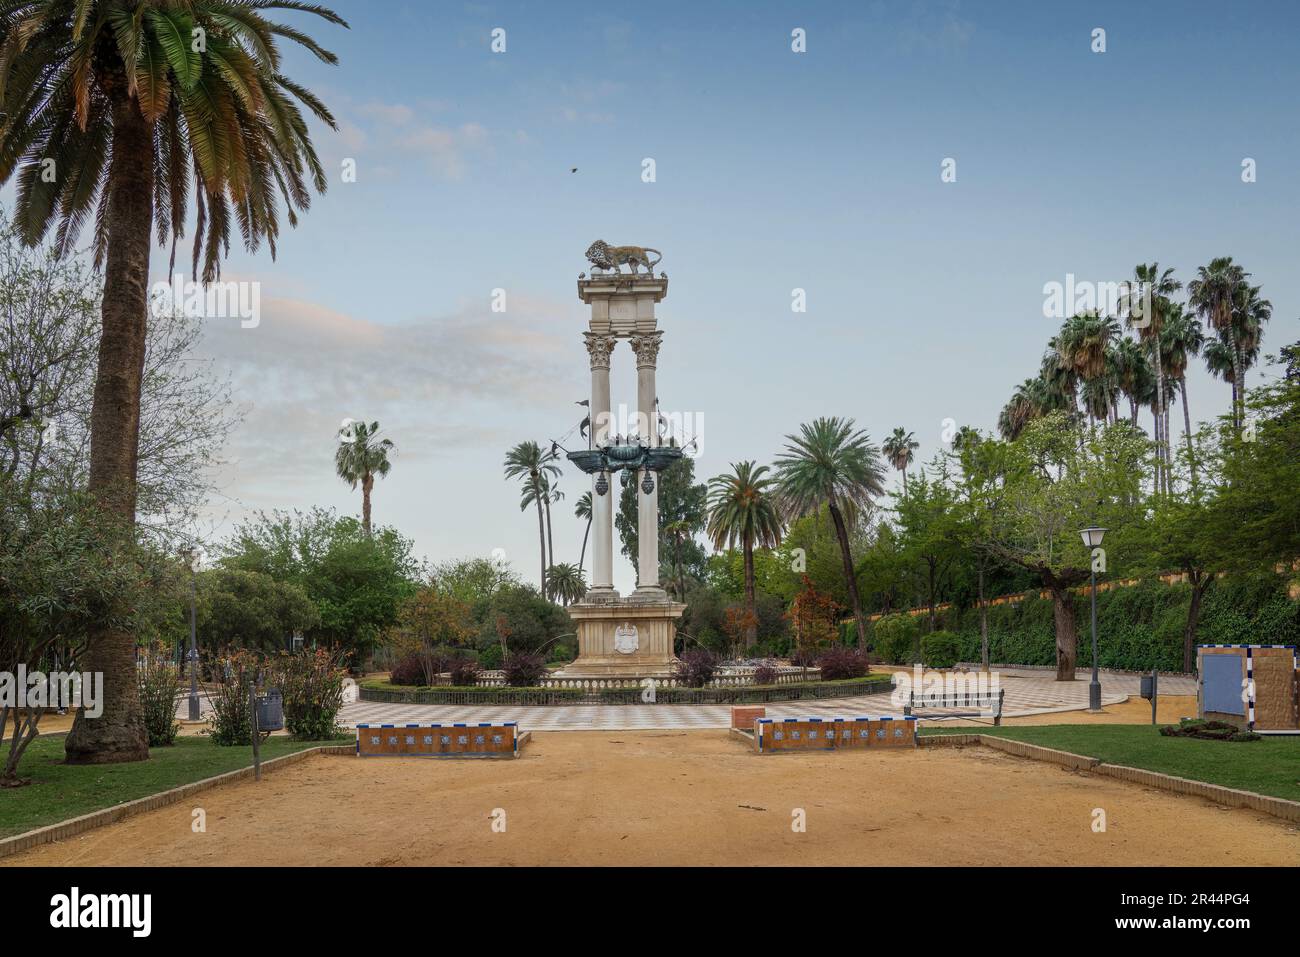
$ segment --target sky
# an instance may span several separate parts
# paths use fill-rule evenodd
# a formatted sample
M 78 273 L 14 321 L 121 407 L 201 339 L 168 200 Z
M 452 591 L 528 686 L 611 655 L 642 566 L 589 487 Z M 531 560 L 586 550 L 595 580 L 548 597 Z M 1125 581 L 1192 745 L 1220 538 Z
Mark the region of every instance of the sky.
M 254 510 L 321 505 L 358 515 L 361 497 L 333 475 L 334 434 L 343 418 L 377 419 L 399 450 L 374 492 L 375 521 L 397 526 L 431 562 L 503 551 L 525 579 L 537 578 L 536 516 L 519 510 L 519 486 L 502 478 L 504 452 L 517 441 L 557 439 L 575 425 L 590 384 L 576 281 L 594 238 L 661 249 L 670 292 L 661 304 L 658 388 L 663 408 L 693 415 L 701 433 L 696 473 L 703 480 L 743 458 L 769 462 L 800 423 L 825 414 L 850 417 L 878 443 L 897 425 L 916 433 L 918 464 L 943 449 L 945 419 L 991 431 L 1014 385 L 1033 374 L 1059 321 L 1042 315 L 1047 282 L 1125 280 L 1138 262 L 1158 261 L 1185 281 L 1214 256 L 1233 255 L 1275 306 L 1264 352 L 1299 338 L 1300 63 L 1294 55 L 1300 8 L 1290 3 L 769 3 L 455 3 L 430 0 L 335 0 L 349 31 L 298 13 L 281 15 L 340 55 L 337 67 L 286 46 L 285 72 L 316 92 L 337 115 L 339 130 L 314 133 L 331 187 L 279 242 L 278 258 L 233 250 L 223 277 L 260 283 L 261 321 L 206 320 L 203 350 L 234 380 L 245 423 L 229 444 L 209 518 L 218 538 Z M 577 562 L 583 529 L 571 512 L 587 481 L 570 467 L 555 515 L 556 560 Z M 1225 410 L 1230 392 L 1197 366 L 1188 378 L 1193 420 Z M 636 402 L 633 357 L 624 345 L 614 358 L 614 404 Z M 615 585 L 632 588 L 632 566 L 618 556 Z M 805 290 L 807 312 L 792 312 L 792 290 Z M 166 280 L 166 256 L 155 252 L 154 279 Z M 806 52 L 792 51 L 793 30 L 804 30 Z M 506 311 L 492 312 L 494 290 L 505 290 Z M 504 30 L 505 52 L 492 51 L 493 30 Z M 1093 52 L 1095 29 L 1105 29 L 1105 52 Z M 955 161 L 955 182 L 941 178 L 944 160 Z M 644 160 L 654 160 L 654 182 L 643 181 Z M 1257 180 L 1241 181 L 1249 157 Z

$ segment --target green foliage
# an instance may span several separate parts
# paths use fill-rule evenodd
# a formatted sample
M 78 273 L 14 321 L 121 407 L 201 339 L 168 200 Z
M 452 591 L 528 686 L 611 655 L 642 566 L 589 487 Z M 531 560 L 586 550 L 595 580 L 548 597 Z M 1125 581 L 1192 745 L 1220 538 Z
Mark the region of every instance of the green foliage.
M 182 678 L 180 670 L 171 662 L 156 656 L 150 656 L 138 670 L 140 696 L 149 747 L 172 746 L 181 726 L 176 719 L 176 705 L 182 693 Z
M 278 582 L 300 586 L 317 610 L 318 622 L 304 630 L 307 641 L 321 643 L 346 655 L 350 665 L 357 667 L 396 621 L 403 602 L 418 588 L 419 567 L 411 555 L 412 543 L 389 527 L 379 527 L 368 537 L 357 520 L 318 508 L 308 511 L 262 513 L 237 528 L 221 562 L 223 568 L 260 573 Z
M 950 632 L 939 630 L 923 636 L 920 643 L 922 663 L 927 667 L 940 669 L 950 668 L 958 662 L 961 646 L 958 636 Z
M 232 646 L 264 651 L 274 651 L 288 647 L 295 632 L 307 633 L 320 624 L 320 614 L 299 583 L 278 581 L 264 573 L 233 568 L 217 568 L 200 572 L 196 575 L 196 636 L 202 648 L 215 652 Z M 188 607 L 183 607 L 182 614 L 188 617 Z
M 905 613 L 894 613 L 880 618 L 873 625 L 870 634 L 872 647 L 876 654 L 887 663 L 895 665 L 910 663 L 913 659 L 914 651 L 921 632 L 921 623 L 917 618 Z
M 688 456 L 678 460 L 657 475 L 659 511 L 659 557 L 664 568 L 666 584 L 679 584 L 682 580 L 697 581 L 705 576 L 707 553 L 695 536 L 704 530 L 706 521 L 707 485 L 695 481 L 694 460 Z M 621 489 L 614 522 L 619 535 L 622 551 L 636 569 L 638 559 L 638 512 L 639 478 L 631 473 L 620 472 Z
M 297 740 L 324 740 L 339 736 L 342 731 L 337 719 L 343 704 L 343 690 L 346 672 L 329 652 L 321 649 L 291 654 L 280 654 L 271 664 L 271 684 L 279 689 L 282 695 L 286 729 Z

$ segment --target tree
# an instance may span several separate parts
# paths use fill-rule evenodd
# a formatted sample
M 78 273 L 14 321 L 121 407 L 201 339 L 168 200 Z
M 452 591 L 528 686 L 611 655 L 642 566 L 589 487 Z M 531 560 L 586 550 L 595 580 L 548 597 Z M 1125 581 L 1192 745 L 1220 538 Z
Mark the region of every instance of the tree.
M 214 653 L 233 647 L 265 652 L 289 650 L 294 633 L 307 633 L 321 624 L 319 612 L 301 585 L 296 582 L 281 582 L 262 572 L 220 567 L 197 573 L 196 582 L 196 634 L 199 644 Z
M 886 438 L 882 444 L 882 452 L 887 461 L 902 474 L 904 495 L 907 491 L 907 467 L 912 463 L 914 450 L 919 448 L 919 443 L 913 439 L 913 433 L 905 431 L 902 427 L 897 427 L 890 436 Z
M 539 532 L 540 564 L 540 584 L 543 598 L 547 597 L 546 583 L 547 553 L 546 524 L 544 510 L 545 489 L 550 476 L 558 477 L 560 470 L 554 463 L 555 452 L 544 453 L 535 441 L 526 441 L 518 444 L 508 451 L 504 464 L 504 476 L 507 480 L 520 479 L 523 484 L 524 494 L 521 504 L 521 511 L 526 510 L 529 504 L 534 505 L 537 512 Z
M 340 651 L 358 668 L 396 620 L 400 605 L 418 588 L 423 573 L 411 555 L 412 543 L 390 527 L 379 526 L 368 536 L 357 520 L 320 509 L 306 511 L 261 513 L 237 527 L 231 539 L 222 546 L 221 567 L 259 572 L 279 582 L 297 583 L 313 602 L 319 615 L 319 623 L 305 630 L 305 637 Z
M 939 591 L 943 586 L 951 566 L 961 552 L 961 515 L 958 501 L 952 486 L 946 460 L 940 455 L 932 465 L 935 475 L 930 479 L 922 469 L 919 481 L 913 483 L 911 491 L 898 498 L 895 507 L 905 560 L 922 568 L 925 600 L 929 613 L 929 625 L 931 633 L 938 628 L 935 608 Z
M 1170 297 L 1182 287 L 1181 281 L 1174 279 L 1172 267 L 1161 271 L 1158 263 L 1135 265 L 1133 283 L 1121 306 L 1127 313 L 1129 324 L 1137 330 L 1140 342 L 1147 346 L 1151 368 L 1154 372 L 1156 403 L 1154 409 L 1157 471 L 1156 484 L 1158 491 L 1168 492 L 1168 473 L 1170 462 L 1170 452 L 1168 438 L 1168 406 L 1161 346 L 1164 328 L 1173 308 Z
M 118 527 L 121 517 L 101 509 L 84 493 L 46 497 L 35 509 L 18 484 L 0 476 L 0 650 L 0 673 L 13 680 L 20 667 L 41 672 L 82 670 L 87 637 L 95 624 L 106 622 L 151 638 L 164 626 L 167 605 L 179 598 L 178 577 L 158 553 L 136 545 Z M 0 743 L 12 722 L 13 732 L 0 772 L 0 788 L 21 784 L 17 771 L 23 753 L 38 733 L 44 706 L 34 700 L 20 706 L 0 699 Z
M 853 421 L 833 417 L 817 419 L 801 426 L 800 435 L 786 435 L 787 446 L 776 462 L 776 477 L 779 496 L 788 515 L 796 517 L 814 512 L 824 503 L 828 508 L 840 545 L 844 578 L 857 625 L 859 647 L 866 647 L 866 631 L 849 539 L 848 524 L 855 524 L 859 516 L 873 507 L 873 497 L 883 493 L 884 470 L 877 447 L 873 445 L 865 431 L 855 430 Z
M 1238 313 L 1235 309 L 1240 300 L 1249 275 L 1229 257 L 1217 257 L 1205 266 L 1198 267 L 1198 278 L 1188 284 L 1189 304 L 1204 321 L 1224 337 L 1231 360 L 1234 392 L 1232 419 L 1234 429 L 1240 433 L 1243 420 L 1240 404 L 1244 396 L 1244 357 L 1238 337 L 1237 321 Z
M 1166 316 L 1161 338 L 1162 364 L 1164 374 L 1177 384 L 1184 416 L 1184 437 L 1192 487 L 1197 485 L 1197 471 L 1185 373 L 1191 357 L 1199 355 L 1205 343 L 1203 331 L 1200 325 L 1177 304 L 1172 304 Z
M 363 495 L 362 526 L 367 537 L 371 534 L 371 495 L 375 477 L 385 478 L 391 469 L 389 455 L 396 451 L 394 444 L 387 438 L 379 438 L 379 424 L 376 420 L 368 424 L 362 421 L 352 423 L 339 430 L 335 456 L 336 474 L 355 490 L 359 482 Z
M 1054 413 L 1029 425 L 1019 439 L 1007 446 L 1005 461 L 1006 479 L 990 505 L 990 548 L 997 557 L 1033 572 L 1052 596 L 1054 608 L 1058 680 L 1073 680 L 1077 653 L 1077 633 L 1071 589 L 1089 579 L 1090 557 L 1080 538 L 1079 530 L 1094 523 L 1113 528 L 1136 525 L 1140 515 L 1138 496 L 1146 444 L 1126 423 L 1089 433 L 1083 442 L 1064 414 Z
M 741 547 L 744 565 L 744 608 L 747 614 L 744 636 L 745 648 L 753 647 L 757 639 L 757 618 L 755 608 L 754 546 L 774 548 L 780 544 L 782 529 L 774 488 L 774 479 L 768 477 L 768 467 L 755 465 L 752 460 L 732 464 L 732 473 L 716 476 L 709 481 L 709 513 L 707 530 L 715 549 Z
M 588 491 L 583 493 L 575 503 L 574 515 L 581 521 L 585 520 L 584 532 L 578 567 L 580 571 L 585 571 L 585 552 L 593 516 L 592 492 Z
M 101 334 L 92 410 L 89 490 L 129 528 L 134 521 L 151 236 L 156 222 L 160 241 L 170 235 L 173 247 L 184 231 L 191 177 L 196 187 L 195 273 L 202 258 L 204 281 L 216 279 L 233 218 L 251 252 L 265 239 L 274 255 L 281 197 L 292 225 L 311 199 L 306 178 L 322 193 L 327 183 L 295 99 L 333 128 L 334 119 L 314 94 L 280 74 L 277 36 L 301 43 L 328 63 L 337 59 L 297 29 L 271 23 L 260 15 L 266 5 L 248 0 L 130 3 L 125 0 L 9 4 L 0 24 L 0 183 L 18 174 L 17 220 L 27 242 L 37 245 L 57 219 L 56 248 L 61 254 L 73 250 L 82 225 L 94 210 L 96 262 L 105 266 Z M 134 635 L 98 626 L 87 650 L 86 667 L 105 675 L 106 703 L 103 715 L 91 723 L 80 712 L 64 744 L 71 764 L 143 760 L 149 756 L 136 683 Z M 346 27 L 343 20 L 323 7 L 282 0 L 278 6 L 306 11 Z
M 549 594 L 559 599 L 564 606 L 579 600 L 586 594 L 587 588 L 582 568 L 568 563 L 553 564 L 548 568 L 547 581 Z
M 431 582 L 408 597 L 400 606 L 396 622 L 389 631 L 390 639 L 400 653 L 416 656 L 419 661 L 425 685 L 434 685 L 449 662 L 452 650 L 462 647 L 472 640 L 475 630 L 468 605 Z

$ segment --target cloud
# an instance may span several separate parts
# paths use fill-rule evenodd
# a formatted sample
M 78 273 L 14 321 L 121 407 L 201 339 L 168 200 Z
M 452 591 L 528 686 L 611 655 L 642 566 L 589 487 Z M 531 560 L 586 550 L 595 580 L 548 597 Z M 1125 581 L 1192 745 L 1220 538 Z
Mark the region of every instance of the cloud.
M 214 320 L 205 325 L 202 353 L 231 371 L 237 401 L 252 407 L 226 452 L 238 476 L 261 485 L 298 482 L 303 474 L 331 468 L 332 439 L 344 417 L 378 419 L 388 434 L 400 433 L 404 459 L 435 459 L 468 447 L 498 447 L 511 440 L 519 419 L 537 408 L 537 398 L 570 387 L 577 396 L 585 393 L 585 359 L 571 332 L 564 332 L 552 317 L 567 315 L 566 307 L 512 294 L 507 313 L 495 314 L 484 308 L 464 308 L 451 315 L 385 325 L 348 315 L 302 299 L 273 299 L 263 302 L 260 326 L 243 330 L 237 322 Z

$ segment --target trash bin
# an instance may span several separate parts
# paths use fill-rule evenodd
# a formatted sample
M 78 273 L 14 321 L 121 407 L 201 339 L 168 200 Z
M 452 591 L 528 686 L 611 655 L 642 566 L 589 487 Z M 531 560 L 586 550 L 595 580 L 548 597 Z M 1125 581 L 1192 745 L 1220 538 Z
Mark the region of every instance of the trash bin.
M 1140 680 L 1140 697 L 1146 700 L 1151 700 L 1155 694 L 1155 675 L 1143 675 Z
M 284 729 L 284 716 L 282 695 L 279 689 L 272 688 L 257 698 L 257 720 L 258 730 L 262 732 L 278 731 Z

